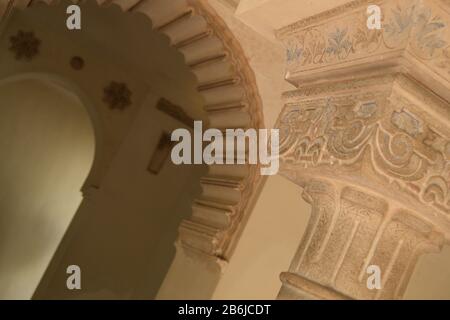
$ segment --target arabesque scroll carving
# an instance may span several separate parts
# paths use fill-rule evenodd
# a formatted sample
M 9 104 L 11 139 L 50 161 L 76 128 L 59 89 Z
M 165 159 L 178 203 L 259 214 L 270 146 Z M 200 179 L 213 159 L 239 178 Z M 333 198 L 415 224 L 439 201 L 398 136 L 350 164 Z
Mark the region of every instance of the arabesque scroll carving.
M 433 128 L 432 123 L 428 124 L 412 110 L 420 109 L 411 101 L 407 101 L 403 98 L 396 97 L 397 93 L 392 94 L 388 91 L 380 90 L 370 93 L 352 93 L 334 98 L 324 97 L 302 99 L 287 104 L 280 120 L 280 154 L 284 163 L 290 166 L 300 166 L 306 168 L 319 168 L 324 167 L 350 170 L 362 178 L 371 179 L 370 173 L 365 166 L 370 165 L 376 174 L 383 176 L 388 184 L 396 184 L 398 188 L 413 195 L 425 204 L 430 204 L 446 215 L 450 215 L 449 191 L 450 157 L 448 151 L 450 140 L 442 134 L 438 134 Z

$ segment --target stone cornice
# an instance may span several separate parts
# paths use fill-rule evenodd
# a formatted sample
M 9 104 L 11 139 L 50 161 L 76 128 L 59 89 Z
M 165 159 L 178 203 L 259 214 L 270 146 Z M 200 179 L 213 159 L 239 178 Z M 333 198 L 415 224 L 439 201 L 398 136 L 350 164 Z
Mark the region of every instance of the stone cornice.
M 312 16 L 308 17 L 284 27 L 276 31 L 276 36 L 279 38 L 283 38 L 291 34 L 296 32 L 300 29 L 319 23 L 334 16 L 348 12 L 355 9 L 359 9 L 363 6 L 366 6 L 372 3 L 375 4 L 380 1 L 362 0 L 355 0 L 334 8 L 325 11 Z

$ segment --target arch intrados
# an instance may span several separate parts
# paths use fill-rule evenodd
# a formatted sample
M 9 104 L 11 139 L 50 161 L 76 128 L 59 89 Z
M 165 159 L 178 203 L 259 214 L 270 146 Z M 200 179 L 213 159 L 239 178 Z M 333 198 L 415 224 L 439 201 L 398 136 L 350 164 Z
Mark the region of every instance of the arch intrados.
M 102 153 L 101 151 L 104 145 L 105 138 L 104 135 L 103 125 L 101 121 L 95 105 L 91 100 L 75 82 L 71 80 L 56 74 L 40 72 L 24 72 L 0 78 L 0 86 L 26 80 L 35 80 L 43 83 L 58 90 L 62 90 L 69 95 L 75 96 L 80 101 L 87 113 L 89 117 L 94 136 L 94 159 L 82 189 L 89 183 L 90 179 L 97 167 L 101 165 Z

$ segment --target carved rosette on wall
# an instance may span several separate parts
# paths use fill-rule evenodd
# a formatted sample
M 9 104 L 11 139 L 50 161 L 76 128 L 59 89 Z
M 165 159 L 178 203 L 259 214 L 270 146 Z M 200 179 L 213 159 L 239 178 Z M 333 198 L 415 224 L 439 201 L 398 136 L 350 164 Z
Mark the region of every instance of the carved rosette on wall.
M 36 56 L 38 55 L 41 42 L 34 34 L 34 32 L 27 32 L 19 30 L 16 36 L 10 36 L 10 41 L 11 45 L 9 49 L 11 51 L 15 54 L 16 60 L 22 60 L 22 59 L 30 61 Z
M 299 89 L 284 94 L 285 106 L 279 119 L 280 137 L 280 173 L 304 188 L 304 198 L 313 206 L 312 216 L 307 231 L 289 270 L 281 275 L 283 285 L 279 298 L 341 298 L 384 299 L 399 298 L 403 295 L 419 255 L 428 252 L 436 252 L 445 243 L 450 243 L 450 106 L 448 94 L 450 86 L 450 74 L 435 63 L 445 56 L 445 45 L 448 38 L 449 7 L 440 1 L 393 1 L 379 2 L 384 17 L 383 29 L 370 31 L 365 26 L 365 12 L 368 1 L 357 1 L 290 26 L 278 32 L 288 47 L 288 79 L 297 85 Z M 366 284 L 369 274 L 365 271 L 372 264 L 381 268 L 382 289 L 369 291 Z
M 123 110 L 132 104 L 131 98 L 132 94 L 131 90 L 128 87 L 125 83 L 118 82 L 112 81 L 109 85 L 104 88 L 104 94 L 103 101 L 108 105 L 110 109 L 116 109 Z

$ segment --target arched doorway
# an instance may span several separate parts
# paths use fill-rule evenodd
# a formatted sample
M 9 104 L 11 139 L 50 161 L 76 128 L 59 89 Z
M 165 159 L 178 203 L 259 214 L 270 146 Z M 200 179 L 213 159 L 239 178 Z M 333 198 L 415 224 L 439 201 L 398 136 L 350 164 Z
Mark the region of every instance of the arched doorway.
M 29 78 L 10 81 L 0 83 L 0 98 L 2 102 L 0 122 L 0 147 L 2 154 L 0 161 L 0 222 L 0 284 L 0 298 L 4 299 L 27 298 L 31 297 L 78 207 L 82 199 L 80 190 L 90 170 L 94 156 L 95 140 L 92 126 L 88 115 L 79 98 L 72 93 L 47 81 Z

